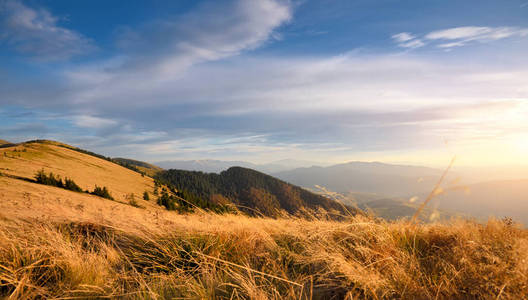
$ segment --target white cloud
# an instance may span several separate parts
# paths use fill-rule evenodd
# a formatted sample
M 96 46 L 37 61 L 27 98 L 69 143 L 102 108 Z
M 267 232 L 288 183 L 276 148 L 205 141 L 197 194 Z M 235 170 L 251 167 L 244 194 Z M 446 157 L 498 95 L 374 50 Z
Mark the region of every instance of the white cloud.
M 486 42 L 499 40 L 512 37 L 524 37 L 528 36 L 528 29 L 516 27 L 483 27 L 467 26 L 465 27 L 458 27 L 435 31 L 429 33 L 424 37 L 429 40 L 442 41 L 447 41 L 449 42 L 439 44 L 438 47 L 443 48 L 450 48 L 463 46 L 471 42 Z
M 448 49 L 451 48 L 464 46 L 472 42 L 489 42 L 514 37 L 524 37 L 528 36 L 528 28 L 512 27 L 488 27 L 467 26 L 444 29 L 426 33 L 423 38 L 419 38 L 415 35 L 408 32 L 404 32 L 396 34 L 391 37 L 400 47 L 409 48 L 417 48 L 425 46 L 427 44 L 437 42 L 436 47 Z
M 165 76 L 178 76 L 190 66 L 198 63 L 217 60 L 237 55 L 244 51 L 257 48 L 270 39 L 277 36 L 275 30 L 284 23 L 289 21 L 292 15 L 292 8 L 289 1 L 275 0 L 233 0 L 226 3 L 211 2 L 203 4 L 195 10 L 183 16 L 173 19 L 153 21 L 135 29 L 124 29 L 119 44 L 130 59 L 123 64 L 126 73 L 139 67 L 143 73 L 147 67 L 155 72 L 161 72 Z
M 488 27 L 480 27 L 469 26 L 465 27 L 459 27 L 435 31 L 428 33 L 425 37 L 428 39 L 441 39 L 452 40 L 472 37 L 485 35 L 492 31 L 492 29 Z
M 522 110 L 519 104 L 528 99 L 528 67 L 521 64 L 482 64 L 441 59 L 400 55 L 363 56 L 355 53 L 326 58 L 319 57 L 289 58 L 266 57 L 233 59 L 228 62 L 194 65 L 183 76 L 166 81 L 153 81 L 143 84 L 142 79 L 128 79 L 129 86 L 111 87 L 103 81 L 78 80 L 70 94 L 57 94 L 68 116 L 68 110 L 76 114 L 76 125 L 94 130 L 93 144 L 86 145 L 91 149 L 106 149 L 107 153 L 129 149 L 132 156 L 164 159 L 179 157 L 249 157 L 265 159 L 274 156 L 291 154 L 324 153 L 329 157 L 347 156 L 351 153 L 375 151 L 407 151 L 429 145 L 441 147 L 444 139 L 481 143 L 485 140 L 494 140 L 506 130 L 526 128 L 526 104 Z M 70 96 L 89 94 L 89 102 L 71 104 Z M 153 78 L 159 78 L 159 74 L 151 73 Z
M 398 42 L 405 42 L 413 39 L 416 38 L 415 36 L 410 33 L 406 32 L 401 32 L 403 33 L 400 33 L 393 35 L 392 36 L 393 39 Z
M 72 100 L 76 103 L 87 103 L 101 99 L 122 99 L 125 93 L 133 98 L 147 90 L 152 93 L 144 99 L 160 98 L 165 99 L 169 96 L 162 92 L 167 85 L 172 86 L 173 82 L 185 76 L 185 72 L 194 65 L 228 58 L 258 47 L 270 40 L 277 28 L 289 21 L 292 15 L 292 7 L 290 1 L 274 0 L 234 0 L 227 3 L 212 2 L 204 4 L 186 15 L 174 19 L 151 22 L 137 28 L 123 30 L 119 43 L 125 53 L 120 57 L 67 71 L 65 75 L 69 83 L 74 86 L 87 87 L 72 95 Z M 116 103 L 121 100 L 108 100 Z
M 417 39 L 416 36 L 413 35 L 407 32 L 401 32 L 403 33 L 399 33 L 392 36 L 392 39 L 396 41 L 400 47 L 407 48 L 417 48 L 421 47 L 425 45 L 421 39 Z
M 88 115 L 79 115 L 72 118 L 75 125 L 84 128 L 101 129 L 117 125 L 117 121 Z
M 416 40 L 407 41 L 409 42 L 404 42 L 399 44 L 400 47 L 409 48 L 417 48 L 425 46 L 425 44 L 422 40 L 418 39 L 414 39 Z
M 279 143 L 290 144 L 318 144 L 339 141 L 354 144 L 355 149 L 389 149 L 393 147 L 412 147 L 418 141 L 425 143 L 436 140 L 442 141 L 443 136 L 460 138 L 459 129 L 464 131 L 466 124 L 457 125 L 458 120 L 474 120 L 473 112 L 478 112 L 478 118 L 488 115 L 499 116 L 502 109 L 516 110 L 515 106 L 495 107 L 486 104 L 512 99 L 519 101 L 528 98 L 528 70 L 522 66 L 493 67 L 388 55 L 370 57 L 351 54 L 327 58 L 245 58 L 220 64 L 202 64 L 189 69 L 185 76 L 167 81 L 144 85 L 142 81 L 128 81 L 130 86 L 113 87 L 100 82 L 80 86 L 76 93 L 90 96 L 90 102 L 74 104 L 75 109 L 95 109 L 94 115 L 125 120 L 132 126 L 124 132 L 121 126 L 109 126 L 115 129 L 106 133 L 126 137 L 129 142 L 136 129 L 165 132 L 158 142 L 169 139 L 180 141 L 179 145 L 185 144 L 189 152 L 198 151 L 203 145 L 192 142 L 194 136 L 200 136 L 205 145 L 242 136 L 259 136 L 266 134 L 264 140 L 252 140 L 250 144 L 256 149 Z M 382 131 L 384 137 L 381 141 L 375 137 Z M 438 130 L 442 128 L 451 128 L 449 133 Z M 123 139 L 111 138 L 117 143 Z M 98 122 L 89 118 L 90 124 Z M 175 148 L 173 153 L 184 150 Z M 489 129 L 477 129 L 484 132 Z
M 62 27 L 58 25 L 58 18 L 54 16 L 48 11 L 44 9 L 33 9 L 16 0 L 8 0 L 0 2 L 0 42 L 3 42 L 20 52 L 31 56 L 36 59 L 45 61 L 52 60 L 60 60 L 67 59 L 73 56 L 86 53 L 95 49 L 95 47 L 91 41 L 82 35 L 74 31 Z

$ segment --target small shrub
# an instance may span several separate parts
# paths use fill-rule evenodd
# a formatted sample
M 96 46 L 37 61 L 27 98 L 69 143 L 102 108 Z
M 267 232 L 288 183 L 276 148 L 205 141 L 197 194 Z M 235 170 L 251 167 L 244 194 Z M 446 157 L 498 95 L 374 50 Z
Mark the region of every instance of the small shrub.
M 62 188 L 64 188 L 64 184 L 62 180 L 59 176 L 55 176 L 54 174 L 50 172 L 48 176 L 42 168 L 41 170 L 39 170 L 35 176 L 35 178 L 36 182 L 41 184 L 54 186 Z
M 147 191 L 144 191 L 143 195 L 143 199 L 147 201 L 151 200 L 150 199 L 149 195 Z
M 82 190 L 73 180 L 66 177 L 65 179 L 64 188 L 70 190 L 78 192 L 82 192 Z
M 96 185 L 93 191 L 90 194 L 102 197 L 107 199 L 114 200 L 114 199 L 110 194 L 106 186 L 102 188 Z
M 157 204 L 163 206 L 168 210 L 177 210 L 178 208 L 177 202 L 175 198 L 171 195 L 170 195 L 164 190 L 159 198 L 158 197 Z
M 77 192 L 83 192 L 81 188 L 71 179 L 66 177 L 63 182 L 60 176 L 56 176 L 52 173 L 50 172 L 48 176 L 42 168 L 41 170 L 40 170 L 36 173 L 35 177 L 35 181 L 38 183 L 57 187 Z

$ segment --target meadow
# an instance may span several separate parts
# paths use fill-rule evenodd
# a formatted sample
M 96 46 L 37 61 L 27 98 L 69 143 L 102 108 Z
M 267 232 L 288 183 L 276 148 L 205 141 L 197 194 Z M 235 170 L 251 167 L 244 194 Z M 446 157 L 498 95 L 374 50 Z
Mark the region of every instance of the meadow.
M 408 222 L 388 222 L 360 216 L 352 217 L 343 222 L 289 218 L 275 219 L 255 218 L 239 215 L 217 215 L 205 213 L 197 213 L 190 215 L 178 215 L 170 223 L 117 227 L 102 219 L 62 222 L 2 218 L 0 225 L 0 295 L 14 299 L 78 299 L 101 298 L 153 299 L 405 299 L 519 299 L 528 297 L 528 232 L 507 220 L 490 220 L 486 225 L 459 219 L 443 224 L 412 224 Z M 125 213 L 112 218 L 128 218 Z

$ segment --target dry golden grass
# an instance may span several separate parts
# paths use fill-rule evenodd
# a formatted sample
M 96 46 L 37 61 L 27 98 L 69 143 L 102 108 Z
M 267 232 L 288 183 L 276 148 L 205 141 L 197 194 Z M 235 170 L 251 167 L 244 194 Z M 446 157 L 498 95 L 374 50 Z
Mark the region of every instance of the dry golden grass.
M 343 222 L 289 218 L 276 219 L 252 218 L 240 215 L 216 215 L 203 212 L 181 215 L 161 209 L 151 201 L 138 200 L 144 209 L 90 195 L 0 176 L 0 297 L 15 299 L 97 299 L 106 298 L 139 299 L 470 299 L 528 299 L 528 231 L 506 221 L 491 220 L 484 225 L 469 221 L 454 220 L 449 223 L 416 225 L 405 222 L 385 222 L 362 216 L 352 217 Z M 132 192 L 137 195 L 152 184 L 151 179 L 105 161 L 60 147 L 46 145 L 28 149 L 18 158 L 6 158 L 0 152 L 0 172 L 29 178 L 40 168 L 72 178 L 84 188 L 92 187 L 94 183 L 108 186 L 115 197 Z
M 106 186 L 114 198 L 119 201 L 127 201 L 126 195 L 132 193 L 140 198 L 145 190 L 152 192 L 154 188 L 153 178 L 143 177 L 138 173 L 108 161 L 49 143 L 26 143 L 21 145 L 4 148 L 0 148 L 0 172 L 6 174 L 29 178 L 33 178 L 35 174 L 38 170 L 43 169 L 47 172 L 51 172 L 62 177 L 68 177 L 72 179 L 84 190 L 93 190 L 94 185 Z
M 7 205 L 14 194 L 7 192 L 6 184 L 14 186 L 16 179 L 0 180 L 2 204 L 0 211 L 0 296 L 16 299 L 41 298 L 78 299 L 95 298 L 157 299 L 354 299 L 359 298 L 382 299 L 448 299 L 459 298 L 519 299 L 528 297 L 528 231 L 506 222 L 491 220 L 485 225 L 460 220 L 447 224 L 412 225 L 404 222 L 385 223 L 364 217 L 356 217 L 344 222 L 315 220 L 254 218 L 238 215 L 217 215 L 202 213 L 184 215 L 152 209 L 140 209 L 87 195 L 75 201 L 86 201 L 83 209 L 77 211 L 76 202 L 67 203 L 67 195 L 76 193 L 65 191 L 60 201 L 30 197 L 15 208 Z M 60 189 L 23 182 L 50 194 Z

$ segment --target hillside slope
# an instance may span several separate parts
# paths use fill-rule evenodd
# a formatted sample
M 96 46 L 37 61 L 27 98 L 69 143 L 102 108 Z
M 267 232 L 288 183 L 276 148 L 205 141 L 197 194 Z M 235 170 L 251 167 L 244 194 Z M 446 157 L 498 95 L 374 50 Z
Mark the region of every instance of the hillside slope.
M 11 147 L 9 146 L 13 146 L 16 145 L 8 141 L 0 139 L 0 148 Z
M 318 195 L 265 174 L 254 170 L 240 167 L 233 167 L 218 174 L 179 170 L 169 170 L 158 173 L 155 178 L 162 182 L 173 186 L 185 193 L 189 193 L 210 201 L 223 202 L 232 202 L 241 210 L 251 214 L 277 217 L 284 212 L 294 215 L 305 214 L 305 208 L 313 211 L 324 210 L 334 216 L 350 214 L 356 214 L 356 209 L 348 208 L 337 202 L 322 196 Z
M 151 177 L 152 177 L 158 172 L 162 171 L 164 169 L 155 165 L 145 162 L 132 159 L 124 158 L 113 158 L 111 159 L 123 165 L 127 165 L 132 166 L 136 168 L 141 172 Z
M 446 224 L 415 225 L 401 222 L 378 222 L 361 216 L 350 218 L 345 222 L 323 220 L 252 218 L 245 216 L 202 213 L 181 215 L 171 212 L 140 209 L 95 197 L 89 206 L 80 206 L 75 202 L 69 203 L 69 191 L 58 199 L 39 198 L 41 193 L 47 193 L 52 187 L 27 183 L 19 187 L 30 189 L 23 201 L 12 201 L 11 194 L 0 193 L 0 298 L 19 299 L 275 299 L 317 300 L 340 299 L 526 299 L 528 295 L 528 232 L 509 223 L 492 220 L 485 225 L 462 221 Z M 0 186 L 6 184 L 11 188 L 10 178 L 6 183 L 0 176 Z M 9 203 L 13 209 L 5 210 L 4 203 Z
M 134 194 L 136 198 L 140 198 L 145 191 L 152 193 L 154 186 L 153 179 L 145 176 L 112 162 L 93 155 L 83 153 L 71 146 L 53 141 L 39 141 L 37 142 L 27 142 L 4 148 L 0 148 L 0 173 L 26 178 L 33 178 L 38 171 L 43 169 L 47 173 L 51 172 L 62 177 L 67 177 L 74 180 L 83 190 L 93 190 L 95 185 L 106 186 L 116 201 L 127 202 L 129 194 Z

